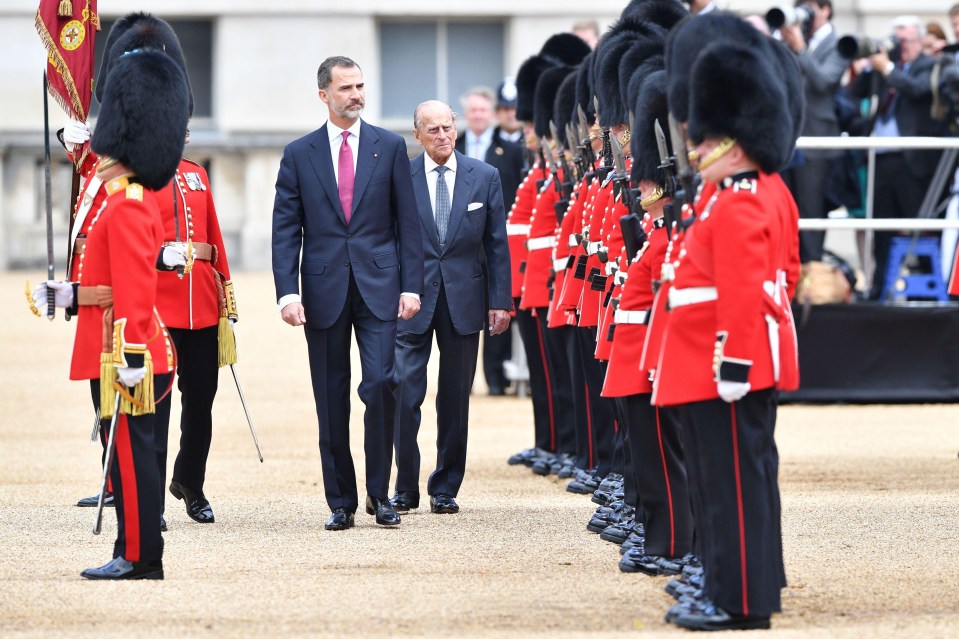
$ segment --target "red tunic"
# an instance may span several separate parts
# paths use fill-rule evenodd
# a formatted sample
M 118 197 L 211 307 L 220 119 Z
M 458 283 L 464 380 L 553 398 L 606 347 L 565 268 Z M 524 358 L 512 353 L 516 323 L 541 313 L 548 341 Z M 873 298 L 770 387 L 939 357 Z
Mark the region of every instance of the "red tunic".
M 528 173 L 523 180 L 518 190 L 507 220 L 507 231 L 512 273 L 511 288 L 512 298 L 521 298 L 523 281 L 522 266 L 527 256 L 526 242 L 529 236 L 529 225 L 537 193 L 536 182 L 544 177 L 544 172 L 537 163 Z
M 558 226 L 554 204 L 558 201 L 558 194 L 551 178 L 548 178 L 536 199 L 530 224 L 530 232 L 527 244 L 528 254 L 527 254 L 520 305 L 521 309 L 545 308 L 549 306 L 549 288 L 548 283 L 552 266 L 552 249 L 555 244 L 555 232 Z
M 612 273 L 626 267 L 625 247 L 620 224 L 620 218 L 630 212 L 620 199 L 614 202 L 611 206 L 604 223 L 603 242 L 608 252 L 609 260 L 607 264 L 602 264 L 602 275 L 610 274 L 605 283 L 605 287 L 600 297 L 599 320 L 597 335 L 597 342 L 594 354 L 596 359 L 607 361 L 610 355 L 611 342 L 608 338 L 609 328 L 613 324 L 614 305 L 606 301 L 619 297 L 621 287 L 615 284 L 616 280 Z
M 216 325 L 219 318 L 219 306 L 216 279 L 218 272 L 224 280 L 230 280 L 230 272 L 207 173 L 200 165 L 185 159 L 180 164 L 174 180 L 155 193 L 162 221 L 164 242 L 185 241 L 190 238 L 195 243 L 205 243 L 214 246 L 212 261 L 195 259 L 192 271 L 180 279 L 175 271 L 162 271 L 158 274 L 157 307 L 167 325 L 174 328 L 199 329 Z M 174 206 L 174 181 L 176 186 L 176 206 Z M 178 225 L 179 236 L 175 233 Z M 177 217 L 175 222 L 174 209 Z
M 649 379 L 650 370 L 639 367 L 649 324 L 624 323 L 616 325 L 602 396 L 608 397 L 621 397 L 635 394 L 652 392 L 652 385 Z M 638 259 L 634 259 L 627 270 L 627 279 L 623 286 L 618 309 L 624 311 L 651 312 L 654 296 L 653 283 L 659 279 L 668 244 L 667 230 L 646 219 L 643 226 L 647 233 L 647 241 Z
M 154 374 L 170 372 L 173 366 L 172 347 L 155 308 L 157 272 L 155 268 L 162 232 L 158 209 L 153 193 L 135 184 L 127 187 L 125 178 L 111 180 L 104 188 L 109 193 L 103 204 L 86 222 L 87 245 L 76 275 L 80 287 L 110 286 L 113 293 L 113 326 L 104 327 L 105 309 L 98 306 L 80 306 L 70 376 L 74 380 L 96 379 L 100 377 L 101 354 L 104 346 L 104 329 L 119 330 L 123 355 L 140 355 L 145 347 L 151 353 Z
M 102 180 L 95 174 L 99 158 L 91 151 L 86 157 L 79 173 L 84 178 L 72 216 L 71 228 L 72 230 L 69 247 L 67 279 L 71 281 L 76 279 L 82 251 L 75 240 L 80 240 L 79 244 L 82 245 L 86 238 L 85 228 L 96 214 L 106 197 L 106 192 L 102 185 Z
M 570 233 L 581 237 L 600 187 L 600 183 L 597 179 L 592 178 L 586 188 L 582 201 L 582 206 L 577 208 L 574 212 L 575 216 L 570 223 Z M 564 280 L 557 304 L 557 308 L 567 311 L 575 311 L 584 286 L 584 280 L 574 277 L 572 272 Z M 580 242 L 571 249 L 570 254 L 573 258 L 570 270 L 575 272 L 576 265 L 585 252 Z
M 588 278 L 594 270 L 604 273 L 604 267 L 595 252 L 588 257 L 586 271 L 587 280 L 584 284 L 577 307 L 579 318 L 579 327 L 597 327 L 601 293 L 592 289 Z M 596 197 L 591 217 L 589 221 L 588 236 L 590 243 L 602 242 L 604 238 L 603 229 L 604 221 L 612 204 L 612 181 L 609 181 L 600 191 Z
M 577 220 L 581 218 L 588 187 L 582 181 L 577 183 L 571 195 L 570 204 L 556 233 L 556 245 L 553 250 L 553 269 L 555 273 L 550 300 L 548 323 L 548 328 L 558 328 L 575 323 L 575 318 L 566 310 L 560 310 L 558 306 L 567 278 L 572 278 L 572 270 L 569 266 L 569 260 L 573 249 L 570 245 L 571 240 L 578 247 L 574 234 L 578 231 Z
M 786 223 L 792 216 L 778 187 L 764 177 L 730 179 L 725 188 L 715 193 L 685 236 L 684 254 L 680 256 L 670 297 L 671 308 L 654 385 L 653 400 L 656 405 L 672 405 L 718 398 L 712 361 L 718 336 L 725 336 L 722 358 L 749 364 L 748 380 L 753 391 L 781 386 L 782 379 L 798 380 L 798 370 L 784 370 L 797 364 L 783 360 L 779 323 L 788 322 L 776 297 L 785 294 L 788 269 L 794 252 L 798 252 L 798 235 Z M 715 291 L 712 299 L 687 304 L 677 303 L 678 292 L 689 293 L 694 289 Z

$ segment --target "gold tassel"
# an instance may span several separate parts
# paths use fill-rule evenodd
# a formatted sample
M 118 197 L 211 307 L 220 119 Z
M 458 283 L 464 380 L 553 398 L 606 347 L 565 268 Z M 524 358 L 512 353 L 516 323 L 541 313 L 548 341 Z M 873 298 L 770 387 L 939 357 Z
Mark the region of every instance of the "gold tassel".
M 106 419 L 112 417 L 116 408 L 115 403 L 115 393 L 114 384 L 117 379 L 117 373 L 113 361 L 113 352 L 101 353 L 100 380 L 100 413 L 101 419 Z
M 155 413 L 154 382 L 153 368 L 151 355 L 148 350 L 145 354 L 144 365 L 146 369 L 146 373 L 142 381 L 137 384 L 133 389 L 133 403 L 125 398 L 122 401 L 123 412 L 134 416 L 138 416 Z
M 73 9 L 72 0 L 60 0 L 58 14 L 61 17 L 73 17 Z
M 220 316 L 218 323 L 218 366 L 222 367 L 231 365 L 237 363 L 237 355 L 235 338 L 229 318 L 225 316 Z

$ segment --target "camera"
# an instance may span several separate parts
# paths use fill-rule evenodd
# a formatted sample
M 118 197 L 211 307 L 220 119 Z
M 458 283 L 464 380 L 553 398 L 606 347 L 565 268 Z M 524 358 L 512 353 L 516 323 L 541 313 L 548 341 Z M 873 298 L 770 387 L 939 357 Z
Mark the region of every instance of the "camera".
M 813 19 L 813 11 L 808 7 L 803 5 L 796 7 L 791 7 L 787 5 L 773 7 L 773 8 L 767 11 L 765 18 L 770 30 L 774 31 L 786 26 L 799 25 L 804 32 Z
M 844 58 L 848 60 L 854 60 L 868 57 L 877 53 L 882 49 L 886 50 L 891 62 L 899 62 L 901 52 L 897 38 L 893 36 L 880 40 L 865 36 L 859 37 L 851 35 L 847 35 L 840 38 L 837 43 L 837 51 Z

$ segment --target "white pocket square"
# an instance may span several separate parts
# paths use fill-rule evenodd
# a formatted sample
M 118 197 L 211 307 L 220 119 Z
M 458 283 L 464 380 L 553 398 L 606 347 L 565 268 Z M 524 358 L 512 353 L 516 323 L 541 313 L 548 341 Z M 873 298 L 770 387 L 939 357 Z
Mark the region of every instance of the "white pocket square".
M 484 203 L 478 202 L 473 202 L 468 204 L 467 211 L 473 211 L 478 209 L 482 207 Z

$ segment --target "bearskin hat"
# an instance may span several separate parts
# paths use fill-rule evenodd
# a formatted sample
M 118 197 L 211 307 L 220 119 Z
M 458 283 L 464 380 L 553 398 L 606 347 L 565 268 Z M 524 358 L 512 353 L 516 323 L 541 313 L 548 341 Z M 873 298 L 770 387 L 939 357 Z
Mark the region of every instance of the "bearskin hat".
M 554 101 L 552 119 L 557 129 L 560 138 L 557 142 L 571 148 L 571 143 L 566 138 L 566 126 L 575 119 L 577 70 L 572 70 L 566 76 L 560 85 Z
M 590 47 L 579 37 L 571 33 L 563 33 L 554 34 L 546 41 L 538 54 L 556 65 L 564 65 L 573 66 L 580 63 L 586 55 L 590 54 Z
M 546 41 L 538 54 L 530 57 L 522 63 L 516 77 L 517 93 L 517 119 L 523 121 L 534 121 L 534 114 L 536 88 L 541 74 L 548 69 L 559 66 L 573 66 L 579 64 L 590 52 L 589 46 L 576 35 L 569 33 L 560 33 L 552 36 Z
M 599 102 L 599 121 L 601 126 L 610 127 L 626 122 L 628 118 L 625 104 L 622 100 L 619 84 L 619 71 L 623 56 L 636 42 L 638 38 L 637 33 L 630 31 L 625 31 L 609 38 L 604 38 L 604 42 L 597 48 L 596 61 L 594 68 L 594 89 Z
M 805 114 L 805 96 L 800 69 L 795 55 L 787 49 L 785 44 L 771 38 L 766 38 L 766 44 L 772 51 L 775 61 L 778 66 L 778 79 L 784 83 L 787 94 L 788 102 L 793 122 L 793 137 L 794 141 L 801 135 Z
M 184 55 L 179 41 L 171 26 L 166 22 L 148 13 L 142 12 L 134 12 L 123 17 L 114 24 L 108 36 L 95 89 L 97 100 L 102 103 L 106 80 L 110 75 L 112 67 L 120 56 L 135 49 L 151 48 L 165 52 L 178 66 L 187 82 L 189 102 L 189 112 L 192 117 L 194 106 L 194 102 Z
M 668 35 L 665 45 L 665 64 L 668 80 L 667 94 L 670 110 L 679 121 L 684 122 L 688 119 L 688 106 L 690 87 L 690 72 L 705 43 L 731 42 L 756 47 L 758 51 L 765 48 L 768 38 L 733 13 L 719 11 L 714 11 L 703 15 L 690 16 L 679 23 Z
M 647 180 L 657 184 L 663 184 L 663 171 L 659 168 L 660 162 L 659 152 L 654 130 L 654 122 L 658 120 L 665 135 L 667 148 L 672 148 L 669 133 L 666 91 L 667 83 L 666 72 L 662 67 L 650 73 L 644 66 L 635 72 L 629 84 L 634 100 L 634 128 L 631 133 L 630 141 L 632 158 L 631 177 L 634 184 Z
M 103 93 L 100 112 L 91 143 L 93 149 L 98 155 L 113 157 L 132 170 L 146 187 L 155 190 L 163 187 L 173 178 L 182 156 L 189 117 L 189 98 L 188 85 L 180 68 L 164 51 L 146 48 L 123 54 L 114 59 Z
M 576 104 L 573 109 L 577 106 L 582 108 L 587 117 L 587 122 L 592 123 L 595 119 L 594 107 L 592 99 L 594 94 L 592 75 L 593 60 L 595 55 L 592 51 L 583 61 L 578 68 L 576 79 L 576 91 L 575 96 Z
M 737 140 L 746 153 L 764 172 L 773 173 L 783 168 L 790 159 L 795 140 L 787 90 L 778 76 L 780 66 L 770 57 L 767 46 L 756 48 L 741 43 L 718 42 L 709 45 L 700 53 L 690 73 L 690 93 L 687 129 L 690 140 L 697 145 L 707 138 L 722 138 L 728 136 Z
M 610 26 L 608 33 L 614 34 L 625 30 L 639 32 L 650 25 L 662 26 L 667 31 L 686 16 L 688 15 L 688 9 L 678 0 L 632 0 L 622 12 L 619 18 Z
M 630 90 L 629 86 L 633 75 L 641 67 L 645 67 L 648 73 L 663 68 L 663 53 L 666 30 L 661 27 L 656 26 L 657 33 L 648 37 L 638 38 L 622 57 L 618 73 L 618 81 L 620 93 L 620 99 L 624 106 L 627 119 L 629 113 L 633 111 L 635 100 L 638 94 Z
M 533 121 L 535 134 L 540 137 L 551 137 L 549 123 L 553 117 L 553 108 L 560 85 L 570 73 L 574 72 L 576 68 L 563 65 L 550 68 L 542 73 L 537 83 L 534 100 L 534 110 Z

